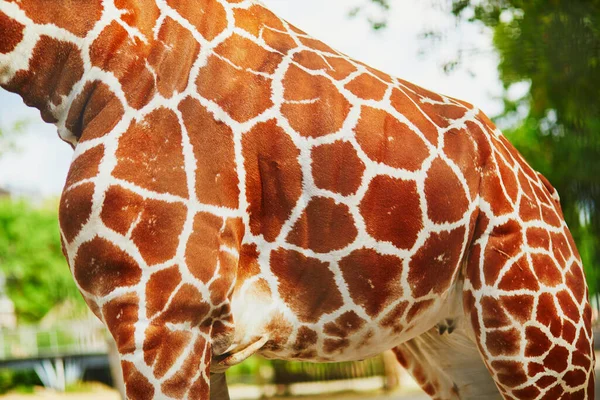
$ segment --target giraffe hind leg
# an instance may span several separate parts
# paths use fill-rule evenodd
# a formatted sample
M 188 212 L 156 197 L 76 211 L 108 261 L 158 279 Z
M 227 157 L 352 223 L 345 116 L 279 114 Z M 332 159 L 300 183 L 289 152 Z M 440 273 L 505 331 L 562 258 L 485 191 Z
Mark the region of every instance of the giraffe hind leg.
M 502 394 L 508 399 L 591 399 L 594 395 L 594 352 L 592 347 L 591 314 L 581 264 L 575 252 L 570 255 L 570 259 L 549 256 L 550 252 L 529 248 L 516 247 L 517 255 L 513 257 L 498 249 L 507 248 L 508 238 L 521 237 L 520 232 L 507 224 L 496 234 L 485 235 L 474 243 L 474 255 L 467 266 L 463 301 L 465 313 L 472 326 L 474 338 L 491 373 Z M 531 232 L 528 237 L 529 241 L 535 242 L 539 229 Z M 482 247 L 490 250 L 482 251 Z
M 459 317 L 448 321 L 444 320 L 435 327 L 415 338 L 396 347 L 394 351 L 400 363 L 411 373 L 413 377 L 425 392 L 435 399 L 447 400 L 454 399 L 501 399 L 501 396 L 482 360 L 477 348 L 471 337 L 470 327 L 464 318 Z

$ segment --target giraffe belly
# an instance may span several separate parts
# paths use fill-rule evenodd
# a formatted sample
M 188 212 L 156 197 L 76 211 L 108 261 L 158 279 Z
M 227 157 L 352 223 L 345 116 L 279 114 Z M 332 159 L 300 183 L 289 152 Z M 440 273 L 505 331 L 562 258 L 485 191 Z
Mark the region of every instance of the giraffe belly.
M 445 318 L 453 315 L 461 298 L 462 282 L 455 283 L 441 295 L 426 301 L 409 300 L 403 297 L 387 299 L 389 303 L 379 315 L 371 316 L 363 307 L 348 305 L 327 314 L 323 314 L 317 319 L 307 320 L 298 307 L 290 307 L 290 304 L 271 294 L 267 288 L 266 281 L 257 280 L 246 284 L 243 291 L 235 294 L 232 303 L 235 327 L 235 339 L 227 354 L 234 355 L 249 349 L 267 358 L 324 362 L 334 362 L 359 360 L 375 356 L 423 333 Z M 330 295 L 319 298 L 320 304 L 332 301 Z M 263 343 L 260 348 L 252 347 L 259 342 Z M 406 318 L 410 313 L 412 318 Z M 246 354 L 243 359 L 252 354 Z

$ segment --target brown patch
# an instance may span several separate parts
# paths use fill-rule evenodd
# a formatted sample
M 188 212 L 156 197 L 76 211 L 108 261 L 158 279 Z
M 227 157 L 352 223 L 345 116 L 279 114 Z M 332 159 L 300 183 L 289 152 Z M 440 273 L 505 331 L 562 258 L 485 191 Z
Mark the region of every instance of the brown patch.
M 534 298 L 532 296 L 524 295 L 515 295 L 513 296 L 502 296 L 500 299 L 501 303 L 505 309 L 509 312 L 511 316 L 517 320 L 522 324 L 526 322 L 531 320 L 533 309 Z
M 209 365 L 206 366 L 207 370 L 204 375 L 200 375 L 198 379 L 193 383 L 188 393 L 188 398 L 193 399 L 210 399 L 210 387 L 209 378 L 204 378 L 209 376 Z
M 508 356 L 515 355 L 519 352 L 521 335 L 518 329 L 510 329 L 508 330 L 495 330 L 487 332 L 485 345 L 492 356 L 497 356 L 501 355 Z
M 270 340 L 266 344 L 264 348 L 273 351 L 279 351 L 283 349 L 294 331 L 294 327 L 281 312 L 275 312 L 264 329 L 269 333 Z
M 237 270 L 236 289 L 240 288 L 246 280 L 250 279 L 254 276 L 259 275 L 261 271 L 258 262 L 259 253 L 256 244 L 245 244 L 241 247 L 240 252 L 239 265 Z
M 552 343 L 550 339 L 546 335 L 543 331 L 536 327 L 528 326 L 525 332 L 527 343 L 524 353 L 526 357 L 539 357 L 551 349 Z
M 95 187 L 93 183 L 87 183 L 62 193 L 59 209 L 59 215 L 60 227 L 66 241 L 69 243 L 75 238 L 91 214 L 92 208 L 92 199 Z
M 73 102 L 69 110 L 67 118 L 65 122 L 65 127 L 81 142 L 101 137 L 109 133 L 117 124 L 121 119 L 124 113 L 123 105 L 107 85 L 99 81 L 87 82 L 82 91 Z
M 550 294 L 546 293 L 542 293 L 539 298 L 538 303 L 537 310 L 536 308 L 537 319 L 540 323 L 546 326 L 550 329 L 551 333 L 554 337 L 559 337 L 562 327 L 561 319 L 558 314 L 554 301 L 554 296 Z
M 394 256 L 380 255 L 376 251 L 368 249 L 355 250 L 340 261 L 339 266 L 347 285 L 351 296 L 356 304 L 362 306 L 369 315 L 374 317 L 382 312 L 384 308 L 402 296 L 402 290 L 400 281 L 402 269 L 402 260 Z
M 421 315 L 431 307 L 434 302 L 434 300 L 423 300 L 425 301 L 420 301 L 414 304 L 411 307 L 408 312 L 406 318 L 407 322 L 411 322 L 417 317 Z
M 462 185 L 457 176 L 447 163 L 440 158 L 436 158 L 427 173 L 427 177 L 425 181 L 425 194 L 428 206 L 428 217 L 435 223 L 456 222 L 463 218 L 469 207 L 469 201 Z
M 391 104 L 397 111 L 403 115 L 415 125 L 417 129 L 421 131 L 426 138 L 436 147 L 438 143 L 438 132 L 437 128 L 419 108 L 415 104 L 408 96 L 398 89 L 394 89 L 391 98 Z
M 504 193 L 502 186 L 502 183 L 498 175 L 499 171 L 495 167 L 494 163 L 491 159 L 483 172 L 483 176 L 481 184 L 481 197 L 489 204 L 494 215 L 499 216 L 512 212 L 514 208 Z
M 165 395 L 175 398 L 184 398 L 193 377 L 195 376 L 199 369 L 202 357 L 202 354 L 206 346 L 206 342 L 203 337 L 199 337 L 194 345 L 194 347 L 180 369 L 170 378 L 162 384 L 161 388 Z
M 162 270 L 155 273 L 151 276 L 146 285 L 146 305 L 148 318 L 152 318 L 157 313 L 163 310 L 174 291 L 181 281 L 181 275 L 177 266 L 175 266 Z
M 22 41 L 24 36 L 23 33 L 25 26 L 21 24 L 17 21 L 9 17 L 5 13 L 0 12 L 0 31 L 3 35 L 2 41 L 0 41 L 0 54 L 6 54 L 12 52 L 17 45 Z
M 297 46 L 295 42 L 290 35 L 267 28 L 262 33 L 262 37 L 266 44 L 268 46 L 273 49 L 282 54 L 286 54 Z
M 167 309 L 155 319 L 157 325 L 164 325 L 168 323 L 190 323 L 192 327 L 198 327 L 201 323 L 205 321 L 211 308 L 209 304 L 205 302 L 202 295 L 195 287 L 190 284 L 184 284 L 177 292 L 174 296 Z
M 258 38 L 263 29 L 271 28 L 280 31 L 285 32 L 286 28 L 277 16 L 262 6 L 255 4 L 246 9 L 236 8 L 234 10 L 234 17 L 236 26 L 250 33 L 254 36 Z M 296 47 L 295 43 L 292 47 Z
M 149 190 L 161 193 L 169 193 L 177 196 L 188 197 L 187 182 L 182 147 L 182 136 L 178 119 L 174 112 L 166 109 L 160 108 L 147 115 L 143 122 L 133 123 L 124 135 L 120 138 L 116 156 L 119 161 L 113 172 L 115 178 L 122 179 Z
M 519 187 L 517 178 L 514 171 L 510 167 L 502 158 L 500 155 L 497 155 L 496 160 L 500 174 L 500 178 L 505 189 L 510 199 L 513 203 L 516 202 L 519 191 Z
M 521 389 L 513 391 L 512 394 L 517 398 L 521 400 L 533 400 L 539 397 L 540 391 L 537 387 L 533 386 L 528 386 L 528 387 Z
M 191 69 L 200 51 L 200 45 L 192 36 L 191 32 L 172 19 L 167 17 L 163 23 L 158 33 L 158 38 L 154 41 L 154 45 L 148 57 L 148 62 L 153 68 L 156 75 L 156 84 L 159 92 L 164 98 L 169 98 L 178 92 L 183 92 L 188 84 Z
M 189 21 L 196 29 L 201 36 L 208 41 L 212 41 L 217 36 L 227 27 L 227 17 L 225 9 L 218 0 L 203 0 L 202 7 L 195 3 L 183 0 L 167 0 L 167 4 L 175 9 L 181 16 Z
M 282 115 L 287 119 L 293 129 L 303 136 L 308 137 L 318 137 L 340 131 L 350 111 L 350 104 L 332 83 L 326 78 L 309 74 L 293 64 L 287 72 L 283 82 L 285 88 L 284 101 L 315 101 L 307 104 L 284 103 L 281 108 Z
M 133 41 L 126 30 L 115 21 L 102 31 L 90 48 L 90 58 L 93 65 L 103 70 L 112 72 L 119 81 L 129 105 L 139 110 L 147 104 L 154 95 L 156 91 L 154 76 L 147 67 L 147 58 L 151 48 L 140 41 Z
M 179 105 L 190 141 L 193 147 L 196 160 L 196 194 L 200 202 L 204 203 L 233 208 L 237 208 L 239 203 L 239 182 L 236 170 L 233 133 L 225 123 L 215 120 L 214 116 L 195 99 L 187 98 Z
M 237 34 L 233 34 L 226 40 L 219 45 L 215 50 L 216 53 L 225 58 L 237 66 L 244 69 L 248 69 L 259 72 L 264 72 L 273 74 L 283 59 L 282 55 L 277 53 L 266 50 L 254 42 Z
M 393 349 L 393 351 L 398 361 L 403 367 L 408 368 L 409 368 L 410 363 L 409 363 L 407 358 L 404 353 L 400 350 L 401 349 L 397 347 Z
M 308 50 L 304 50 L 294 54 L 293 61 L 308 69 L 313 70 L 325 70 L 329 67 L 325 61 L 324 57 L 312 51 Z
M 325 339 L 323 343 L 323 348 L 325 353 L 331 354 L 339 352 L 340 353 L 345 349 L 350 346 L 350 341 L 347 339 L 340 338 L 342 339 Z
M 563 283 L 563 277 L 561 272 L 558 268 L 553 260 L 549 256 L 542 254 L 533 254 L 531 255 L 533 267 L 536 275 L 540 282 L 548 286 L 553 287 Z
M 480 259 L 482 250 L 481 248 L 481 244 L 477 243 L 478 244 L 472 244 L 472 247 L 467 249 L 468 254 L 467 261 L 468 265 L 465 272 L 468 279 L 475 290 L 479 290 L 481 287 L 481 280 Z
M 102 312 L 105 323 L 116 342 L 118 350 L 121 355 L 135 352 L 136 347 L 134 335 L 135 333 L 135 328 L 134 324 L 138 321 L 139 305 L 139 300 L 136 294 L 129 293 L 118 297 L 112 300 L 103 306 Z
M 561 308 L 565 316 L 573 321 L 577 323 L 581 318 L 581 314 L 577 306 L 567 292 L 563 290 L 558 293 L 556 297 Z
M 537 279 L 531 269 L 529 262 L 525 256 L 523 256 L 512 265 L 507 273 L 503 277 L 497 286 L 502 290 L 511 291 L 521 289 L 527 289 L 535 291 L 539 290 L 539 284 Z
M 528 380 L 527 374 L 526 374 L 522 364 L 520 362 L 510 361 L 491 361 L 491 369 L 496 372 L 498 379 L 499 383 L 509 388 L 520 386 Z
M 502 268 L 504 267 L 508 260 L 516 256 L 521 251 L 522 243 L 522 227 L 516 220 L 510 220 L 504 224 L 495 227 L 490 234 L 487 246 L 484 255 L 484 272 L 485 280 L 488 285 L 494 285 Z M 516 262 L 517 266 L 522 269 L 529 266 L 527 259 L 523 258 Z
M 573 343 L 575 341 L 576 335 L 576 329 L 574 325 L 570 322 L 568 320 L 564 320 L 563 322 L 562 337 L 564 339 L 569 343 Z
M 388 88 L 388 86 L 372 76 L 364 73 L 347 83 L 349 84 L 344 87 L 361 99 L 378 101 L 382 100 Z
M 352 217 L 347 206 L 343 204 L 338 204 L 332 199 L 320 197 L 316 197 L 311 200 L 307 207 L 290 232 L 287 238 L 288 242 L 304 248 L 310 249 L 318 253 L 326 253 L 344 248 L 353 242 L 358 234 Z
M 528 246 L 536 248 L 541 248 L 546 250 L 550 250 L 550 235 L 546 229 L 534 227 L 529 227 L 526 232 L 526 237 Z
M 96 236 L 94 239 L 81 245 L 76 256 L 73 269 L 75 278 L 83 290 L 100 297 L 105 296 L 118 287 L 122 288 L 132 286 L 138 283 L 141 277 L 141 269 L 132 257 L 105 239 Z
M 71 164 L 65 186 L 67 188 L 83 180 L 96 177 L 99 171 L 99 166 L 104 156 L 104 145 L 99 145 L 78 156 Z
M 520 217 L 526 222 L 534 220 L 541 220 L 541 212 L 539 204 L 535 201 L 535 197 L 530 183 L 522 171 L 519 171 L 518 176 L 520 189 L 524 192 L 518 207 Z
M 154 398 L 154 387 L 148 380 L 148 379 L 137 370 L 134 364 L 128 361 L 121 361 L 122 370 L 126 387 L 126 394 L 129 399 L 150 400 Z
M 413 99 L 418 102 L 419 106 L 431 119 L 435 124 L 442 128 L 447 128 L 453 121 L 464 117 L 467 111 L 464 106 L 453 104 L 433 104 L 420 101 L 421 99 L 413 95 Z M 439 95 L 435 95 L 435 97 L 439 97 Z M 428 96 L 424 96 L 425 98 L 429 98 Z
M 307 47 L 324 53 L 336 54 L 338 53 L 326 44 L 316 39 L 310 37 L 304 32 L 292 26 L 291 28 L 295 31 L 300 34 L 299 40 Z
M 109 228 L 123 235 L 127 234 L 131 227 L 141 215 L 144 209 L 144 199 L 140 196 L 120 186 L 110 186 L 106 192 L 101 213 L 101 217 L 104 224 Z
M 40 109 L 43 120 L 52 123 L 57 121 L 51 110 L 51 104 L 56 105 L 60 104 L 69 93 L 76 82 L 80 80 L 83 75 L 83 61 L 78 50 L 74 44 L 57 40 L 43 34 L 39 39 L 33 51 L 27 70 L 18 70 L 9 83 L 3 87 L 9 91 L 19 93 L 26 105 Z M 55 6 L 48 7 L 56 10 Z
M 96 22 L 100 19 L 103 7 L 100 1 L 79 1 L 75 2 L 67 1 L 59 2 L 55 0 L 19 0 L 18 7 L 26 13 L 28 17 L 32 19 L 34 23 L 41 25 L 44 24 L 51 24 L 64 29 L 80 37 L 85 37 L 88 32 L 93 28 Z
M 443 150 L 447 157 L 453 161 L 458 167 L 465 178 L 469 188 L 472 199 L 478 194 L 480 179 L 479 168 L 481 163 L 480 158 L 480 150 L 475 140 L 476 132 L 480 132 L 479 127 L 471 122 L 467 122 L 467 129 L 455 129 L 450 131 L 444 135 L 444 146 Z
M 318 338 L 317 332 L 305 326 L 301 326 L 298 331 L 295 343 L 294 342 L 293 349 L 296 351 L 304 351 L 312 347 L 317 344 Z
M 147 264 L 152 265 L 165 262 L 174 257 L 179 243 L 179 235 L 183 228 L 186 218 L 187 212 L 186 207 L 178 203 L 170 203 L 148 199 L 144 203 L 139 222 L 132 232 L 131 237 Z
M 346 338 L 350 335 L 356 332 L 363 327 L 366 321 L 360 317 L 353 311 L 349 311 L 339 316 L 335 321 L 325 324 L 323 328 L 326 335 L 342 338 Z
M 414 171 L 421 169 L 423 161 L 429 156 L 429 151 L 423 140 L 405 124 L 400 122 L 393 116 L 382 110 L 364 106 L 361 110 L 361 117 L 355 130 L 357 141 L 368 157 L 375 161 L 394 167 Z
M 360 211 L 365 220 L 368 233 L 377 240 L 390 242 L 401 249 L 409 249 L 414 246 L 418 234 L 423 227 L 421 207 L 416 185 L 414 182 L 397 179 L 386 176 L 377 176 L 372 180 L 360 206 Z
M 553 252 L 555 257 L 559 264 L 558 266 L 562 268 L 566 267 L 567 262 L 573 254 L 567 241 L 573 240 L 570 238 L 566 240 L 565 236 L 566 235 L 570 236 L 570 233 L 566 227 L 565 229 L 565 235 L 556 233 L 550 233 L 552 244 L 551 249 Z M 579 258 L 576 253 L 576 258 Z M 574 248 L 576 252 L 576 247 L 574 247 Z
M 166 328 L 150 325 L 146 331 L 143 349 L 144 355 L 144 361 L 153 368 L 155 377 L 160 379 L 171 369 L 173 365 L 182 354 L 192 337 L 191 332 L 179 331 L 171 331 Z
M 562 223 L 562 219 L 556 209 L 554 205 L 549 206 L 545 205 L 542 205 L 541 208 L 543 221 L 549 225 L 553 227 L 560 228 Z
M 121 20 L 130 26 L 137 29 L 145 36 L 147 40 L 152 41 L 154 36 L 153 33 L 153 29 L 159 16 L 160 12 L 154 0 L 115 0 L 115 6 L 119 9 L 125 11 L 121 16 Z
M 348 142 L 337 141 L 330 144 L 325 144 L 314 148 L 312 152 L 312 171 L 314 180 L 317 187 L 347 196 L 354 194 L 360 187 L 362 176 L 366 168 L 364 164 L 360 159 L 354 147 Z
M 530 362 L 528 363 L 527 372 L 529 376 L 529 377 L 533 378 L 537 375 L 543 374 L 547 371 L 546 370 L 543 365 L 535 362 Z M 544 386 L 539 386 L 542 387 Z
M 279 250 L 272 252 L 270 261 L 271 269 L 278 280 L 278 287 L 280 296 L 298 317 L 303 322 L 316 323 L 323 315 L 333 312 L 343 305 L 342 297 L 335 283 L 334 276 L 327 264 L 315 259 L 309 258 L 295 251 Z
M 236 272 L 238 264 L 238 258 L 227 251 L 221 250 L 218 255 L 219 263 L 219 276 L 211 283 L 209 288 L 211 295 L 211 302 L 214 304 L 220 304 L 227 300 L 231 293 L 233 280 L 236 275 Z
M 193 229 L 186 248 L 185 259 L 190 272 L 198 279 L 205 283 L 214 277 L 221 243 L 219 239 L 223 225 L 223 221 L 221 218 L 208 213 L 201 212 L 195 216 Z
M 219 59 L 215 56 L 211 56 L 208 60 L 207 65 L 200 70 L 197 81 L 198 93 L 203 97 L 214 102 L 222 108 L 230 117 L 239 122 L 245 122 L 252 118 L 256 117 L 273 105 L 271 98 L 271 80 L 244 70 L 235 68 L 228 63 Z
M 404 328 L 401 322 L 402 318 L 403 317 L 408 306 L 408 301 L 404 301 L 395 306 L 381 321 L 381 326 L 385 328 L 390 328 L 396 333 L 401 333 L 404 329 Z
M 566 276 L 566 284 L 569 289 L 574 296 L 576 300 L 580 303 L 585 299 L 586 295 L 586 287 L 585 278 L 581 266 L 577 263 L 574 262 L 568 272 Z
M 246 172 L 246 185 L 250 230 L 255 235 L 262 234 L 267 241 L 271 242 L 275 240 L 281 228 L 289 216 L 302 192 L 302 173 L 298 159 L 299 151 L 287 134 L 272 120 L 267 122 L 256 125 L 253 130 L 246 134 L 243 139 L 243 147 L 244 165 Z
M 511 322 L 508 316 L 500 304 L 499 300 L 492 298 L 494 297 L 484 296 L 480 301 L 482 309 L 482 315 L 483 323 L 486 328 L 500 328 L 510 326 Z
M 408 281 L 411 286 L 413 296 L 418 297 L 424 296 L 431 292 L 437 294 L 441 294 L 449 288 L 452 278 L 457 270 L 461 259 L 463 243 L 465 239 L 465 228 L 461 227 L 449 232 L 431 233 L 429 237 L 413 257 L 409 265 L 410 270 L 408 277 Z
M 418 99 L 424 98 L 432 100 L 438 102 L 443 102 L 444 100 L 442 96 L 438 94 L 416 85 L 410 82 L 398 78 L 399 83 L 408 89 L 407 93 L 409 93 L 413 98 Z
M 346 59 L 341 57 L 326 57 L 326 59 L 331 68 L 325 71 L 328 75 L 337 80 L 343 80 L 356 71 L 356 67 Z
M 575 371 L 570 371 L 565 374 L 564 379 L 566 383 L 569 387 L 575 388 L 581 386 L 585 384 L 587 379 L 587 375 L 585 372 L 578 370 L 573 370 Z M 582 395 L 581 398 L 585 398 Z M 578 398 L 574 396 L 573 398 Z
M 544 359 L 544 365 L 545 367 L 560 373 L 564 371 L 568 367 L 569 351 L 561 346 L 555 345 L 552 349 Z

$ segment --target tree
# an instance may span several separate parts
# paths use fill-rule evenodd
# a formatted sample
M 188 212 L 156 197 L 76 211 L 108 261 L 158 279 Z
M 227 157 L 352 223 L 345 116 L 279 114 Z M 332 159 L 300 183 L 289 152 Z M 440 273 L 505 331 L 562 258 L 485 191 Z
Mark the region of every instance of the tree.
M 500 57 L 499 69 L 500 77 L 507 91 L 512 85 L 524 82 L 529 83 L 530 89 L 526 95 L 516 100 L 505 99 L 505 112 L 495 119 L 503 121 L 514 121 L 505 133 L 532 165 L 549 179 L 559 192 L 565 217 L 578 243 L 591 290 L 597 293 L 600 289 L 600 169 L 600 0 L 453 0 L 453 13 L 463 21 L 483 24 L 493 30 L 494 45 Z
M 366 17 L 369 22 L 372 26 L 374 30 L 378 30 L 383 29 L 387 26 L 387 17 L 386 12 L 390 9 L 390 5 L 389 0 L 365 0 L 365 2 L 350 9 L 349 15 L 352 17 L 365 13 L 365 10 L 370 4 L 375 5 L 378 10 L 375 14 L 371 13 L 367 13 Z
M 66 300 L 71 299 L 84 307 L 83 301 L 74 283 L 61 249 L 56 208 L 55 204 L 51 207 L 35 207 L 23 201 L 15 201 L 8 199 L 0 199 L 0 268 L 6 276 L 8 294 L 15 305 L 17 316 L 20 322 L 29 323 L 38 321 L 55 305 Z

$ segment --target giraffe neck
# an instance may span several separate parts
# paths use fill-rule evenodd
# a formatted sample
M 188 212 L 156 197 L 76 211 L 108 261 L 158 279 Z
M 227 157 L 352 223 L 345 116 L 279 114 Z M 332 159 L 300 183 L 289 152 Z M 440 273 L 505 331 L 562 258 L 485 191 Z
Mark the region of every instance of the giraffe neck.
M 38 109 L 46 122 L 56 124 L 61 138 L 75 146 L 91 123 L 113 127 L 127 110 L 121 106 L 126 105 L 135 111 L 141 110 L 157 97 L 169 98 L 184 90 L 190 79 L 191 70 L 202 49 L 206 55 L 211 51 L 208 41 L 227 24 L 227 17 L 221 4 L 215 0 L 204 0 L 194 3 L 195 24 L 203 37 L 189 38 L 193 40 L 169 41 L 184 34 L 181 24 L 167 17 L 160 21 L 160 7 L 190 7 L 186 2 L 168 1 L 167 5 L 151 0 L 135 1 L 129 0 L 72 2 L 64 0 L 45 2 L 37 0 L 23 0 L 19 2 L 0 0 L 0 86 L 9 91 L 19 94 L 27 105 Z M 210 71 L 204 71 L 205 80 L 210 83 Z M 99 134 L 94 127 L 92 136 Z

